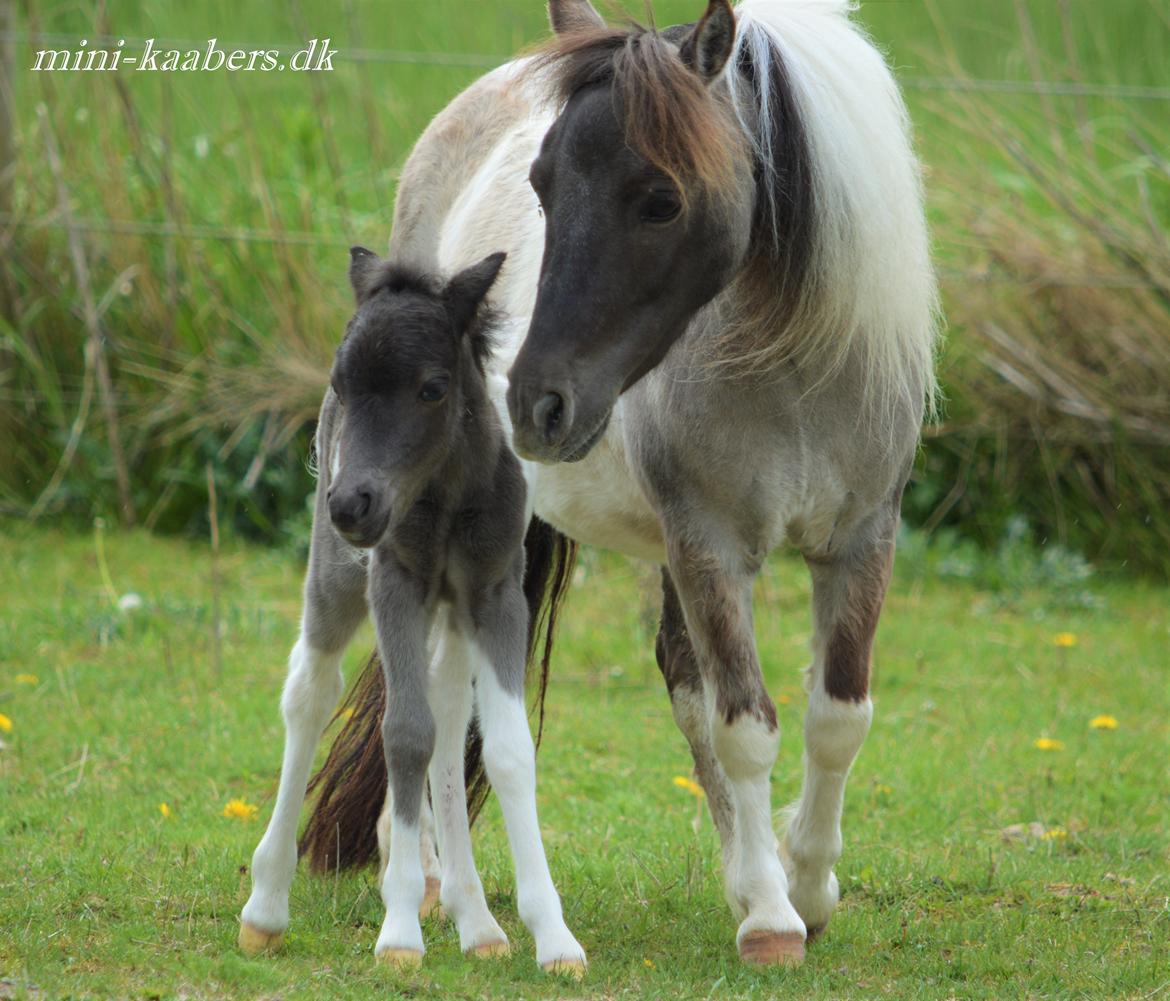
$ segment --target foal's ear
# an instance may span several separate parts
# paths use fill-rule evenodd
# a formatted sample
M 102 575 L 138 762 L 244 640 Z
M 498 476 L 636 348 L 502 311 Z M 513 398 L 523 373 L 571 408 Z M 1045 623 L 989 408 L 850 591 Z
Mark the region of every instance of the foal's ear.
M 467 331 L 480 305 L 496 279 L 506 257 L 506 253 L 498 252 L 456 274 L 448 283 L 443 292 L 443 297 L 456 329 L 460 335 Z
M 707 10 L 680 48 L 680 59 L 707 83 L 716 79 L 725 66 L 733 50 L 736 30 L 736 22 L 729 0 L 710 0 Z
M 588 0 L 548 0 L 548 12 L 551 25 L 556 34 L 564 34 L 605 27 L 605 21 Z
M 370 279 L 376 266 L 381 262 L 378 255 L 364 247 L 355 246 L 350 248 L 350 263 L 348 271 L 349 280 L 354 292 L 356 301 L 360 305 L 368 295 Z

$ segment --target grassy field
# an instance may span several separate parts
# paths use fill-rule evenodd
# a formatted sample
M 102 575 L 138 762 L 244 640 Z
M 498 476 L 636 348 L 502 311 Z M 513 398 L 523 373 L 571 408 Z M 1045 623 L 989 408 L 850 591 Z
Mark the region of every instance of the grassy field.
M 249 858 L 271 807 L 282 742 L 277 696 L 298 613 L 299 562 L 287 554 L 231 543 L 219 558 L 223 647 L 215 657 L 212 567 L 206 547 L 139 534 L 72 535 L 7 525 L 0 542 L 0 939 L 0 998 L 406 997 L 764 998 L 1154 998 L 1170 986 L 1170 810 L 1165 787 L 1170 734 L 1169 593 L 1149 586 L 1091 582 L 1074 591 L 989 591 L 977 583 L 939 582 L 954 567 L 912 544 L 900 564 L 878 640 L 875 726 L 854 770 L 847 801 L 842 907 L 799 971 L 760 971 L 741 968 L 719 882 L 717 843 L 702 804 L 672 780 L 689 774 L 689 760 L 652 661 L 656 579 L 648 569 L 586 552 L 563 622 L 540 764 L 540 808 L 553 870 L 572 926 L 591 956 L 589 976 L 579 987 L 540 976 L 516 912 L 502 824 L 492 803 L 477 830 L 478 858 L 491 905 L 516 947 L 512 958 L 476 964 L 461 957 L 453 927 L 433 918 L 425 928 L 429 951 L 420 973 L 400 979 L 372 963 L 381 906 L 370 873 L 323 879 L 298 874 L 285 953 L 251 961 L 236 952 L 237 915 L 247 895 Z M 799 789 L 801 682 L 808 632 L 806 572 L 796 562 L 771 563 L 757 593 L 760 645 L 784 734 L 773 790 L 777 808 Z M 225 804 L 236 797 L 260 808 L 255 820 L 224 817 Z

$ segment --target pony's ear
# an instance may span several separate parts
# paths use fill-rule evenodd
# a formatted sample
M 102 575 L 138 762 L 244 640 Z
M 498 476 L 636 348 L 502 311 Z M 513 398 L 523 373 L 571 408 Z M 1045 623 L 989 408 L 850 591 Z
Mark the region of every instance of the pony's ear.
M 349 280 L 355 296 L 356 302 L 360 305 L 368 295 L 370 279 L 376 266 L 380 263 L 378 255 L 366 248 L 359 246 L 350 247 L 350 262 L 348 272 Z
M 605 21 L 588 0 L 548 0 L 548 10 L 551 26 L 556 34 L 564 34 L 605 27 Z
M 680 48 L 680 59 L 707 83 L 717 78 L 725 66 L 733 50 L 735 38 L 736 24 L 733 11 L 728 0 L 710 0 L 707 10 Z
M 486 295 L 496 279 L 506 257 L 505 253 L 497 252 L 456 274 L 444 288 L 443 298 L 460 336 L 466 332 Z

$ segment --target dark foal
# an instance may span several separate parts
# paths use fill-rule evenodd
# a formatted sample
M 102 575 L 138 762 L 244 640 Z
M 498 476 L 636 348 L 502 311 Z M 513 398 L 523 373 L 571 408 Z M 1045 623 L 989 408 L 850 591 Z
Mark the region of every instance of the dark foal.
M 243 912 L 240 945 L 250 953 L 277 945 L 288 923 L 288 893 L 296 861 L 296 825 L 314 749 L 341 693 L 339 660 L 354 631 L 367 614 L 372 615 L 388 694 L 382 728 L 394 822 L 389 863 L 380 887 L 387 911 L 375 951 L 378 958 L 398 964 L 418 964 L 425 950 L 418 916 L 426 886 L 419 850 L 428 772 L 433 798 L 459 807 L 439 811 L 443 906 L 458 925 L 463 950 L 480 956 L 507 952 L 507 938 L 488 910 L 472 856 L 464 790 L 463 749 L 474 700 L 482 736 L 485 767 L 502 807 L 516 866 L 520 915 L 534 935 L 538 961 L 548 969 L 584 970 L 585 954 L 565 925 L 537 826 L 534 751 L 523 698 L 529 608 L 523 592 L 526 484 L 486 390 L 484 368 L 491 347 L 485 298 L 505 259 L 494 253 L 446 282 L 354 247 L 348 272 L 358 305 L 336 357 L 317 432 L 320 467 L 301 636 L 293 650 L 282 706 L 287 728 L 284 762 L 274 816 L 253 858 L 253 892 Z

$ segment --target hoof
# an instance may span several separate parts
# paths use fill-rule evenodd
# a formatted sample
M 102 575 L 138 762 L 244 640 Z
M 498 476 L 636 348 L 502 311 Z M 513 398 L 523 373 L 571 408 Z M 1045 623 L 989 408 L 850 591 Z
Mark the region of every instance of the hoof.
M 798 932 L 783 932 L 757 931 L 746 934 L 739 944 L 739 951 L 742 962 L 754 965 L 798 966 L 803 963 L 805 950 L 805 940 Z
M 583 980 L 586 972 L 586 965 L 583 960 L 559 959 L 543 964 L 542 967 L 545 972 L 555 975 L 567 977 L 577 981 Z
M 419 917 L 422 921 L 431 914 L 439 903 L 441 886 L 440 879 L 428 875 L 425 881 L 425 888 L 424 897 L 419 910 Z
M 266 932 L 248 923 L 242 923 L 238 935 L 238 946 L 243 953 L 250 956 L 276 952 L 282 945 L 284 932 Z
M 400 970 L 415 970 L 421 966 L 423 955 L 421 951 L 410 949 L 399 949 L 391 948 L 376 954 L 375 958 L 377 963 L 390 966 Z
M 474 946 L 466 952 L 467 955 L 475 958 L 484 958 L 501 957 L 509 955 L 510 951 L 510 943 L 506 940 L 497 940 L 488 942 Z

